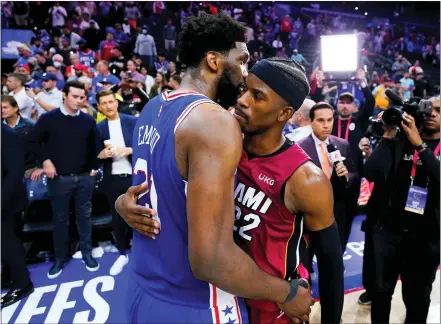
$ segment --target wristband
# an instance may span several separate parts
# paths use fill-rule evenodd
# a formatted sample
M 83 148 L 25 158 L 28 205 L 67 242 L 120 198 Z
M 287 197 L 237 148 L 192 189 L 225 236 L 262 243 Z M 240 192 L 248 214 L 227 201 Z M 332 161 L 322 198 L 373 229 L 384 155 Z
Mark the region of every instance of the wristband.
M 286 303 L 295 298 L 297 294 L 299 285 L 300 286 L 306 288 L 304 289 L 309 289 L 309 284 L 303 279 L 295 279 L 290 282 L 290 291 L 284 302 L 285 303 Z

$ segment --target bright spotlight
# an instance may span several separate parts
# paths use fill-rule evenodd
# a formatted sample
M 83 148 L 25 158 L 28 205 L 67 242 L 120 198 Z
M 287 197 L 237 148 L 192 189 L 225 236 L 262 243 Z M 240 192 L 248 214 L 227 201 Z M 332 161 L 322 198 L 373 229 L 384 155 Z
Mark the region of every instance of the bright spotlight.
M 354 72 L 358 67 L 358 34 L 352 34 L 348 35 L 343 35 L 321 36 L 321 44 L 320 51 L 323 71 L 328 72 Z
M 358 10 L 358 7 L 355 7 L 355 10 Z
M 369 15 L 368 14 L 368 12 L 365 12 L 365 16 Z

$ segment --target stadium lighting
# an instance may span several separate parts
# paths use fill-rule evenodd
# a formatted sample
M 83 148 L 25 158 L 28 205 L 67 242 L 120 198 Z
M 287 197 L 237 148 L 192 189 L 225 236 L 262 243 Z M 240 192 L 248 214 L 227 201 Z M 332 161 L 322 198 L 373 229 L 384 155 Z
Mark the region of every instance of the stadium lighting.
M 358 34 L 349 34 L 347 35 L 340 35 L 322 36 L 320 40 L 321 46 L 320 48 L 322 67 L 323 72 L 355 72 L 358 67 Z
M 355 10 L 358 10 L 358 7 L 355 7 Z
M 368 12 L 365 12 L 365 16 L 369 15 L 368 14 Z

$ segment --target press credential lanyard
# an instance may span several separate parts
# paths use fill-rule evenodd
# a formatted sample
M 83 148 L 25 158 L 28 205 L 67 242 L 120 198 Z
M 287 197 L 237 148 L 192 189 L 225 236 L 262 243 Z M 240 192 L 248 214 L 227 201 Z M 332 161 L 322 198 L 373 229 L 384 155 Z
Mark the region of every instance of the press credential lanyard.
M 352 121 L 352 117 L 348 119 L 347 122 L 345 134 L 344 140 L 348 140 L 349 134 L 349 128 Z M 338 137 L 341 138 L 341 120 L 339 117 L 338 122 Z

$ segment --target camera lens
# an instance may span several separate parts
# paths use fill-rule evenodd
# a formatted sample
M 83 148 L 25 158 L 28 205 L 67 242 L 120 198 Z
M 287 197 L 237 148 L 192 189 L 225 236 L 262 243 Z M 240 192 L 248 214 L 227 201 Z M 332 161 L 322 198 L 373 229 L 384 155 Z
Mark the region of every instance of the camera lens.
M 382 119 L 385 125 L 390 126 L 399 126 L 402 120 L 402 112 L 400 109 L 394 108 L 390 108 L 386 110 L 385 110 L 383 114 Z

